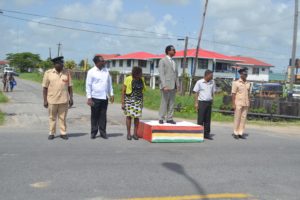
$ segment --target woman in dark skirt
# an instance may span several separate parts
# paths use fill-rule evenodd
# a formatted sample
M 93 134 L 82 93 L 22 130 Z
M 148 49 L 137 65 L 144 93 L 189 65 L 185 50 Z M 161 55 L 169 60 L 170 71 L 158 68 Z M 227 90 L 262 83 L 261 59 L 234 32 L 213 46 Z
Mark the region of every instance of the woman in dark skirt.
M 146 89 L 144 80 L 142 76 L 142 69 L 139 67 L 133 67 L 132 71 L 132 75 L 129 76 L 125 78 L 124 84 L 122 90 L 122 108 L 126 117 L 127 135 L 127 139 L 129 140 L 133 139 L 138 140 L 137 131 L 137 130 L 139 123 L 139 119 L 142 115 L 143 101 L 143 94 L 145 90 Z M 134 133 L 132 137 L 131 133 L 131 121 L 132 117 L 134 120 Z

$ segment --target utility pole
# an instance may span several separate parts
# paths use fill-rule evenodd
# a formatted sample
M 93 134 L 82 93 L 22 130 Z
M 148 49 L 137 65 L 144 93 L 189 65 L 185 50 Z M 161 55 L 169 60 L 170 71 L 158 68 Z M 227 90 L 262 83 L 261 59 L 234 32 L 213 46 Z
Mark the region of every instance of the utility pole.
M 49 48 L 49 59 L 53 58 L 51 56 L 51 48 Z
M 198 62 L 198 55 L 199 57 L 198 53 L 200 48 L 200 44 L 201 40 L 204 27 L 205 20 L 208 3 L 208 0 L 206 0 L 205 5 L 204 11 L 203 13 L 202 22 L 199 34 L 198 41 L 197 45 L 195 58 L 194 61 L 192 74 L 190 87 L 190 91 L 189 95 L 191 95 L 192 91 L 192 85 L 194 78 Z
M 181 96 L 184 96 L 185 94 L 185 88 L 184 81 L 187 65 L 187 54 L 188 40 L 188 36 L 186 36 L 185 39 L 177 39 L 180 40 L 185 40 L 184 55 L 182 66 L 183 70 L 182 69 L 182 73 L 181 77 L 182 75 L 181 88 Z
M 58 56 L 60 56 L 60 51 L 62 44 L 60 42 L 56 45 L 58 45 Z
M 294 27 L 293 38 L 292 55 L 291 68 L 290 79 L 289 94 L 292 94 L 293 92 L 293 86 L 295 79 L 295 73 L 294 73 L 296 57 L 297 37 L 298 18 L 298 0 L 295 0 L 295 5 L 294 22 Z

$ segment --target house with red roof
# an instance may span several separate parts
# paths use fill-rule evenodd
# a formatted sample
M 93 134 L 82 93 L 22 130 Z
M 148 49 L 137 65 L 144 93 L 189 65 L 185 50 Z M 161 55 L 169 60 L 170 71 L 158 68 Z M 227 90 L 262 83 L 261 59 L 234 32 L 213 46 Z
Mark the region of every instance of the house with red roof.
M 8 67 L 9 65 L 9 61 L 4 60 L 0 60 L 0 72 L 3 72 L 4 68 L 4 67 Z
M 157 55 L 145 52 L 132 52 L 134 53 L 130 53 L 118 56 L 111 59 L 108 63 L 108 67 L 109 67 L 111 71 L 118 71 L 123 74 L 125 73 L 126 74 L 131 73 L 132 67 L 134 66 L 138 66 L 143 68 L 143 73 L 147 74 L 151 74 L 151 69 L 153 69 L 153 58 L 160 57 Z
M 246 79 L 253 81 L 261 81 L 268 82 L 269 80 L 270 68 L 275 66 L 272 65 L 257 59 L 249 57 L 241 56 L 232 56 L 233 58 L 242 60 L 242 62 L 238 62 L 237 61 L 236 66 L 232 67 L 235 68 L 237 70 L 242 67 L 247 67 L 248 69 L 248 78 Z
M 209 69 L 213 71 L 215 78 L 219 78 L 234 79 L 236 76 L 236 72 L 237 68 L 241 67 L 245 67 L 249 68 L 249 74 L 248 79 L 252 81 L 269 81 L 269 73 L 271 65 L 262 61 L 253 58 L 240 56 L 229 56 L 215 52 L 202 49 L 200 49 L 198 53 L 198 61 L 195 76 L 203 77 L 205 70 Z M 146 52 L 134 52 L 126 54 L 117 56 L 106 60 L 108 60 L 107 64 L 111 71 L 117 71 L 123 74 L 127 74 L 131 72 L 133 66 L 138 66 L 143 68 L 143 74 L 151 74 L 158 75 L 158 70 L 159 60 L 165 56 L 165 54 L 158 55 Z M 196 49 L 187 49 L 187 67 L 184 72 L 191 75 L 194 67 L 194 61 L 196 53 Z M 182 50 L 177 52 L 173 59 L 177 64 L 179 68 L 179 75 L 183 74 L 183 67 L 184 51 Z
M 120 54 L 96 54 L 96 56 L 100 56 L 103 57 L 104 60 L 107 61 L 116 57 L 120 56 Z

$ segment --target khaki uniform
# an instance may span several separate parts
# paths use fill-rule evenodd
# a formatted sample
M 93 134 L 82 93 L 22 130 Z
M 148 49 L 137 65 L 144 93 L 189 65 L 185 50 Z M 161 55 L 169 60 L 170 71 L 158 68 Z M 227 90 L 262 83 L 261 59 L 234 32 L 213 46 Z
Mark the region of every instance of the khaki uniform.
M 72 86 L 72 80 L 69 71 L 65 69 L 60 73 L 58 73 L 55 69 L 51 69 L 46 71 L 44 75 L 43 80 L 42 86 L 48 89 L 48 93 L 47 96 L 49 116 L 50 135 L 54 135 L 56 132 L 56 120 L 58 116 L 59 121 L 60 131 L 62 135 L 66 135 L 66 118 L 68 109 L 68 105 L 70 97 L 69 94 L 68 87 Z
M 234 115 L 234 134 L 237 135 L 243 135 L 245 129 L 245 125 L 250 102 L 249 96 L 250 90 L 250 82 L 247 81 L 245 82 L 241 79 L 238 80 L 233 82 L 232 87 L 232 94 L 236 94 L 235 103 L 236 107 Z

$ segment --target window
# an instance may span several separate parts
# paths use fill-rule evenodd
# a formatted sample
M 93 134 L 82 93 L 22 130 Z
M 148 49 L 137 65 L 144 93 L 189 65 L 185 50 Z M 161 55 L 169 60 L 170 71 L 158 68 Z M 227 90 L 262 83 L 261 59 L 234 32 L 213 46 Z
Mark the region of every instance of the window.
M 215 71 L 217 72 L 230 73 L 233 71 L 230 69 L 228 71 L 228 67 L 229 69 L 230 65 L 226 63 L 216 63 L 216 70 Z
M 119 67 L 123 67 L 123 60 L 119 60 Z
M 154 67 L 158 68 L 159 66 L 159 60 L 156 60 L 156 66 Z
M 127 67 L 131 67 L 131 60 L 127 60 Z
M 262 71 L 265 71 L 265 68 L 262 68 Z
M 112 66 L 115 67 L 116 65 L 116 60 L 113 60 L 112 62 Z
M 198 69 L 208 69 L 208 60 L 206 59 L 198 59 Z
M 145 60 L 138 60 L 138 66 L 141 67 L 146 68 L 147 66 L 147 61 Z
M 252 74 L 260 75 L 259 74 L 259 68 L 253 68 L 253 73 Z

